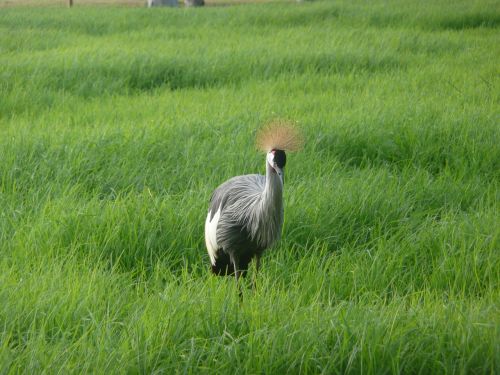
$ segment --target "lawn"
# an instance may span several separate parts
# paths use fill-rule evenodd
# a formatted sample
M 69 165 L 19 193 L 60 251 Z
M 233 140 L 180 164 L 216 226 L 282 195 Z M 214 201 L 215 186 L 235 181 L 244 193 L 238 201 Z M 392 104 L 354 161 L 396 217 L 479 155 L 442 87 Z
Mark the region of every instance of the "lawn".
M 0 12 L 0 373 L 56 373 L 323 374 L 349 373 L 492 374 L 500 372 L 500 68 L 500 9 L 497 1 L 340 0 L 336 1 L 262 3 L 192 9 L 151 9 L 105 5 L 4 7 Z M 241 304 L 233 279 L 212 277 L 202 233 L 211 191 L 234 175 L 265 172 L 265 158 L 254 146 L 255 130 L 275 117 L 295 120 L 307 140 L 303 151 L 288 155 L 285 189 L 285 221 L 281 242 L 265 254 L 255 291 L 245 285 Z

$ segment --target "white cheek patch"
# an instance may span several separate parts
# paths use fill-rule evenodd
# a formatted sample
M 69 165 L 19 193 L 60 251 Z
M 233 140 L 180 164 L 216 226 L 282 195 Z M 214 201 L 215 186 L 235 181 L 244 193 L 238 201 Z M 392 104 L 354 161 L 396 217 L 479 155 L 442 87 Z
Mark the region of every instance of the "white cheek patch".
M 205 240 L 207 249 L 212 265 L 215 265 L 216 261 L 216 253 L 219 248 L 217 241 L 217 227 L 221 212 L 220 207 L 211 220 L 210 219 L 211 215 L 211 211 L 209 211 L 206 219 L 205 226 Z
M 271 167 L 272 166 L 274 165 L 274 154 L 271 152 L 270 151 L 267 155 L 267 161 Z

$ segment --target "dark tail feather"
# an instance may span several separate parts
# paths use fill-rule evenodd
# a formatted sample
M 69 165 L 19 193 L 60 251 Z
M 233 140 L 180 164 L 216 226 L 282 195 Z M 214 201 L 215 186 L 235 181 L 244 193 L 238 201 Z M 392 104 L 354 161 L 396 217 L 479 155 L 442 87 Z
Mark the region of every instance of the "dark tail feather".
M 216 256 L 216 261 L 215 265 L 211 265 L 211 269 L 214 274 L 220 276 L 234 275 L 234 266 L 232 263 L 228 254 L 221 250 L 218 250 Z

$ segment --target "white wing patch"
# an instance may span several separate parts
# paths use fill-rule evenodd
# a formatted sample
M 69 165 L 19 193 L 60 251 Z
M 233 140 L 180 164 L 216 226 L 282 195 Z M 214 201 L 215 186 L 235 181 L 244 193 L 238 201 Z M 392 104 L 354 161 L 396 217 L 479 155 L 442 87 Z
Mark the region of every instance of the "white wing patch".
M 216 253 L 219 248 L 217 242 L 217 237 L 216 235 L 217 231 L 217 227 L 221 212 L 220 206 L 218 210 L 215 214 L 211 221 L 210 219 L 211 215 L 211 211 L 209 211 L 206 219 L 205 226 L 205 239 L 206 245 L 208 252 L 212 265 L 215 265 L 216 261 Z

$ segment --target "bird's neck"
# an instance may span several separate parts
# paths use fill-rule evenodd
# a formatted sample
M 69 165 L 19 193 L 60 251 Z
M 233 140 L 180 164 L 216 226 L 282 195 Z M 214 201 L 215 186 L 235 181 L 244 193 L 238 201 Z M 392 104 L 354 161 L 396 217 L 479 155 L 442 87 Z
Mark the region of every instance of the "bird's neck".
M 266 183 L 265 188 L 263 192 L 263 200 L 266 205 L 270 205 L 278 208 L 282 208 L 283 184 L 282 180 L 276 171 L 272 168 L 266 160 Z
M 284 217 L 283 202 L 283 185 L 280 177 L 270 165 L 266 162 L 266 182 L 265 187 L 261 194 L 258 204 L 249 214 L 254 216 L 253 225 L 251 229 L 252 236 L 262 248 L 267 248 L 277 241 L 280 237 Z
M 284 216 L 283 203 L 283 184 L 282 180 L 275 170 L 266 161 L 266 183 L 264 191 L 262 192 L 261 209 L 268 221 L 266 225 L 266 229 L 270 238 L 278 239 L 281 233 L 281 228 Z

